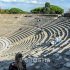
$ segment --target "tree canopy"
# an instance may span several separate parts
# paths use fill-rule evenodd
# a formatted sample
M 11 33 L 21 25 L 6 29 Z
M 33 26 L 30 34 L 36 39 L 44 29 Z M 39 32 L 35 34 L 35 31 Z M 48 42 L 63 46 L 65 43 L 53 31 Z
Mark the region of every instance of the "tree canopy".
M 35 14 L 39 13 L 40 13 L 40 14 L 44 12 L 44 8 L 42 7 L 38 7 L 40 8 L 36 8 L 30 11 L 33 13 L 37 13 Z
M 50 3 L 46 2 L 44 7 L 34 8 L 36 9 L 31 10 L 31 13 L 36 13 L 37 14 L 41 13 L 46 14 L 60 14 L 64 13 L 64 9 L 61 8 L 61 7 L 53 5 L 50 5 Z
M 2 14 L 6 14 L 10 12 L 9 11 L 8 9 L 0 9 L 0 13 Z
M 24 11 L 18 8 L 5 9 L 0 9 L 0 13 L 3 14 L 23 14 L 28 13 L 41 14 L 63 14 L 64 13 L 64 9 L 62 9 L 62 8 L 58 6 L 52 5 L 48 2 L 46 2 L 44 7 L 40 7 L 33 9 L 29 12 Z
M 27 13 L 22 10 L 18 8 L 11 8 L 9 11 L 10 14 L 18 14 Z
M 10 9 L 0 9 L 0 13 L 3 14 L 22 14 L 29 13 L 18 8 L 12 8 Z
M 45 3 L 45 8 L 49 7 L 50 9 L 50 3 L 48 2 Z
M 63 9 L 58 6 L 52 5 L 50 7 L 50 13 L 52 14 L 56 13 L 57 14 L 61 14 L 65 11 Z

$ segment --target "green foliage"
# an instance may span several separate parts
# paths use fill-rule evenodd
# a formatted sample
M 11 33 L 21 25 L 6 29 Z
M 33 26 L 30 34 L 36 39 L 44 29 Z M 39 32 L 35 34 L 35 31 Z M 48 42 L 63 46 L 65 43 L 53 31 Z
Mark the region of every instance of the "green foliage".
M 18 8 L 11 8 L 9 11 L 10 14 L 21 14 L 26 13 L 24 11 Z
M 0 9 L 0 13 L 2 14 L 6 14 L 10 12 L 9 11 L 8 9 Z
M 42 14 L 60 14 L 64 13 L 64 10 L 58 6 L 53 5 L 49 5 L 51 4 L 47 2 L 45 3 L 45 7 L 42 7 L 36 8 L 32 10 L 31 9 L 31 13 Z
M 45 8 L 50 8 L 50 3 L 48 2 L 45 3 Z
M 46 14 L 50 14 L 50 8 L 46 7 L 48 8 L 44 8 L 44 13 Z
M 50 8 L 50 13 L 53 14 L 61 14 L 65 11 L 63 9 L 58 6 L 51 5 Z
M 31 13 L 38 14 L 39 13 L 43 13 L 44 12 L 44 8 L 42 7 L 38 7 L 40 8 L 36 8 L 32 10 L 31 9 Z
M 50 3 L 46 2 L 44 7 L 34 8 L 36 9 L 31 10 L 31 13 L 38 14 L 60 14 L 64 13 L 64 10 L 58 6 L 52 5 Z M 0 13 L 3 14 L 27 14 L 29 12 L 26 12 L 18 8 L 13 8 L 9 9 L 0 9 Z
M 0 9 L 0 14 L 24 14 L 29 12 L 26 12 L 18 8 L 13 8 L 9 9 Z

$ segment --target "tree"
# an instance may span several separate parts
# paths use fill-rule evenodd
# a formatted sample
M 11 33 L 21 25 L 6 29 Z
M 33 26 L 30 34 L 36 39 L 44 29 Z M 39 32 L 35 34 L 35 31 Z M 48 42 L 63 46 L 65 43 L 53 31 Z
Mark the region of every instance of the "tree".
M 12 8 L 10 9 L 0 9 L 0 14 L 22 14 L 29 13 L 18 8 Z
M 44 8 L 42 7 L 38 7 L 40 8 L 36 8 L 30 11 L 32 12 L 30 13 L 39 14 L 45 13 L 43 11 Z
M 50 8 L 46 7 L 48 8 L 44 8 L 44 14 L 50 14 Z
M 45 3 L 45 8 L 50 8 L 50 3 L 48 2 Z
M 11 8 L 9 11 L 10 14 L 18 14 L 27 13 L 22 10 L 18 8 Z
M 45 3 L 44 12 L 45 14 L 49 14 L 50 12 L 50 3 L 48 2 Z
M 4 13 L 9 14 L 9 10 L 7 8 L 6 10 L 5 8 Z
M 52 5 L 50 7 L 50 14 L 54 14 L 52 13 L 57 14 L 61 14 L 65 11 L 63 9 L 58 6 Z
M 61 7 L 53 5 L 50 5 L 50 3 L 46 2 L 44 7 L 34 8 L 36 9 L 31 10 L 31 13 L 36 13 L 49 14 L 60 14 L 64 13 L 64 9 L 61 8 Z
M 49 14 L 50 10 L 50 3 L 46 2 L 45 5 L 45 7 L 42 7 L 36 8 L 30 11 L 33 13 L 40 13 L 45 14 Z
M 0 13 L 3 14 L 8 14 L 9 12 L 9 10 L 7 9 L 0 9 Z

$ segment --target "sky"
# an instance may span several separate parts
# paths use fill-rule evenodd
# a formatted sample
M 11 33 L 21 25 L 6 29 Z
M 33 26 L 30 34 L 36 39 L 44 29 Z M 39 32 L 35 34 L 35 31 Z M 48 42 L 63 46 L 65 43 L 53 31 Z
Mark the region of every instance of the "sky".
M 65 13 L 69 8 L 70 10 L 70 0 L 0 0 L 0 8 L 7 9 L 9 9 L 13 7 L 19 8 L 25 11 L 29 11 L 28 12 L 32 9 L 39 7 L 43 7 L 45 3 L 46 2 L 50 2 L 50 4 L 59 6 L 65 10 Z

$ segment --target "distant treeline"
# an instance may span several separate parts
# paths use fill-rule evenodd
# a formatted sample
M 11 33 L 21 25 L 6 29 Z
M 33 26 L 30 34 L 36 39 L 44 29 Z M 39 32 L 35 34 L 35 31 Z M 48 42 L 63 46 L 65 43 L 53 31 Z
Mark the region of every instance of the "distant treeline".
M 18 8 L 12 8 L 10 9 L 0 9 L 0 14 L 22 14 L 29 13 Z
M 0 9 L 0 13 L 3 14 L 23 14 L 27 13 L 40 14 L 60 14 L 64 13 L 64 9 L 62 9 L 62 8 L 58 6 L 52 5 L 50 3 L 46 2 L 44 7 L 40 7 L 33 9 L 29 12 L 24 11 L 18 8 L 5 9 Z
M 58 6 L 52 5 L 50 3 L 46 2 L 44 7 L 34 8 L 36 9 L 31 10 L 31 12 L 37 14 L 37 13 L 46 14 L 60 14 L 64 13 L 64 9 L 62 9 L 62 8 Z

